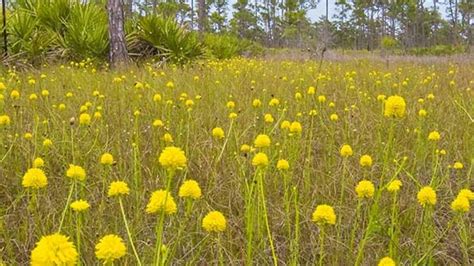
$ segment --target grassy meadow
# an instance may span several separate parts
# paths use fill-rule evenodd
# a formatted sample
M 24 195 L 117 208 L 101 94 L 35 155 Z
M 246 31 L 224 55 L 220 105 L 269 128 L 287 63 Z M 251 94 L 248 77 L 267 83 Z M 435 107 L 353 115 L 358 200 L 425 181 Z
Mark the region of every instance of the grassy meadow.
M 472 265 L 474 261 L 472 218 L 474 151 L 474 61 L 396 61 L 388 65 L 381 61 L 361 59 L 319 62 L 307 61 L 232 59 L 217 61 L 206 61 L 183 67 L 156 67 L 151 64 L 114 71 L 86 62 L 47 66 L 32 70 L 4 69 L 0 78 L 0 265 L 291 265 Z

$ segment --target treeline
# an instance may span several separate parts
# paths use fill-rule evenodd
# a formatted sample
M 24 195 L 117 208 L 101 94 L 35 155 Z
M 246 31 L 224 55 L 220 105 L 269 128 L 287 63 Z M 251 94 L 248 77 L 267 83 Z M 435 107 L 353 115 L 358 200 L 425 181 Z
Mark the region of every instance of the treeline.
M 444 0 L 443 5 L 437 0 L 429 3 L 425 0 L 336 0 L 336 15 L 329 17 L 329 0 L 210 0 L 122 0 L 122 5 L 128 53 L 133 57 L 157 56 L 161 59 L 181 63 L 203 56 L 226 58 L 239 54 L 259 54 L 264 47 L 279 47 L 299 48 L 316 52 L 331 48 L 376 50 L 381 49 L 423 54 L 428 53 L 440 54 L 466 51 L 473 43 L 474 0 Z M 8 2 L 6 9 L 6 29 L 1 31 L 6 33 L 10 58 L 20 58 L 31 61 L 40 61 L 53 58 L 106 58 L 109 47 L 106 0 L 79 1 L 75 0 L 17 0 Z M 315 8 L 323 10 L 326 15 L 313 22 L 309 18 L 308 12 Z

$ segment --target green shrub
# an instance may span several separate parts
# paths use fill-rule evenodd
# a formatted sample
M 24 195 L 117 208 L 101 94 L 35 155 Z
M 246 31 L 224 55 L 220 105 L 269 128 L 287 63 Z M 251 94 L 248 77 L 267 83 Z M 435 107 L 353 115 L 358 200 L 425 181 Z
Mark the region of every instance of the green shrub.
M 240 39 L 235 36 L 231 35 L 227 35 L 207 34 L 204 39 L 204 43 L 210 56 L 219 59 L 226 59 L 234 57 L 240 55 L 246 55 L 253 56 L 258 55 L 263 53 L 263 47 L 257 43 L 246 39 Z
M 199 41 L 196 34 L 187 30 L 176 23 L 174 19 L 155 16 L 140 17 L 137 24 L 137 30 L 136 37 L 140 41 L 144 42 L 153 49 L 151 50 L 152 54 L 157 55 L 163 60 L 169 62 L 179 64 L 184 64 L 203 55 L 203 46 Z

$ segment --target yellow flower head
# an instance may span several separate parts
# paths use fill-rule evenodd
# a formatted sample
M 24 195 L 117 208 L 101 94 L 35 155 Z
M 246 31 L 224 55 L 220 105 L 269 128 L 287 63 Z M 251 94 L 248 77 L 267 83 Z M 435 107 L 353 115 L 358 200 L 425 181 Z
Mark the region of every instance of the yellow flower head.
M 464 167 L 462 163 L 460 162 L 455 162 L 453 166 L 454 169 L 462 169 Z
M 157 119 L 153 121 L 153 126 L 156 127 L 163 127 L 164 125 L 163 121 L 159 119 Z
M 280 124 L 280 128 L 283 129 L 287 129 L 289 130 L 291 126 L 291 125 L 290 121 L 286 120 L 285 120 Z
M 426 117 L 427 113 L 428 112 L 424 109 L 420 109 L 422 110 L 419 110 L 418 115 L 421 117 Z
M 280 103 L 280 101 L 276 98 L 272 98 L 269 102 L 269 106 L 278 106 Z
M 233 101 L 228 101 L 226 105 L 227 108 L 231 109 L 235 108 L 235 102 Z
M 44 160 L 42 158 L 38 157 L 33 161 L 33 168 L 40 168 L 44 166 Z
M 10 98 L 14 100 L 16 100 L 20 98 L 20 94 L 19 91 L 15 90 L 12 90 L 10 94 Z
M 366 180 L 361 180 L 357 185 L 355 189 L 358 197 L 361 198 L 369 198 L 373 197 L 375 190 L 374 184 L 370 181 Z
M 27 171 L 24 175 L 22 181 L 22 186 L 26 188 L 32 188 L 37 189 L 45 187 L 47 184 L 47 178 L 45 174 L 42 169 L 36 168 L 31 168 L 27 170 Z
M 428 140 L 433 141 L 439 141 L 441 137 L 439 132 L 437 131 L 433 131 L 431 132 L 430 132 L 428 136 Z
M 180 186 L 178 195 L 180 196 L 178 197 L 188 197 L 194 199 L 199 199 L 201 196 L 202 195 L 201 190 L 197 181 L 193 180 L 185 180 L 181 186 Z
M 91 121 L 91 116 L 89 114 L 85 113 L 84 113 L 80 115 L 79 120 L 80 125 L 84 125 L 86 126 L 90 125 Z
M 289 162 L 287 160 L 281 159 L 277 162 L 277 166 L 276 166 L 278 170 L 288 170 L 290 166 L 289 167 Z
M 256 108 L 261 106 L 262 104 L 260 100 L 258 99 L 254 99 L 252 103 L 252 106 Z
M 379 261 L 378 266 L 396 266 L 396 264 L 394 260 L 389 257 L 385 257 L 383 258 Z
M 312 95 L 314 95 L 316 91 L 316 88 L 312 86 L 310 86 L 309 88 L 308 86 L 307 93 L 307 94 Z
M 171 134 L 167 133 L 166 132 L 163 136 L 163 138 L 162 138 L 164 142 L 168 143 L 172 143 L 173 142 L 173 138 Z
M 270 114 L 265 114 L 264 117 L 264 121 L 267 123 L 273 123 L 274 121 L 274 119 L 272 115 Z
M 338 119 L 338 115 L 334 113 L 335 114 L 331 114 L 330 116 L 330 120 L 333 121 L 337 121 Z
M 474 200 L 474 192 L 473 192 L 469 189 L 463 189 L 458 193 L 458 197 L 465 197 L 469 200 Z
M 396 179 L 392 181 L 388 184 L 387 189 L 390 192 L 398 192 L 400 189 L 402 185 L 402 182 L 400 180 Z
M 112 154 L 108 153 L 104 153 L 101 157 L 100 159 L 100 163 L 103 165 L 112 165 L 114 163 L 114 159 Z
M 436 193 L 433 189 L 433 188 L 429 186 L 426 186 L 421 189 L 420 190 L 417 195 L 418 202 L 424 207 L 428 206 L 429 205 L 435 205 L 437 201 L 437 198 Z
M 262 152 L 259 152 L 253 157 L 252 161 L 252 165 L 255 166 L 259 167 L 263 167 L 267 166 L 269 162 L 268 163 L 268 158 L 266 154 Z
M 79 212 L 87 210 L 90 206 L 88 202 L 84 200 L 76 200 L 70 204 L 71 209 L 72 209 L 77 212 Z
M 251 151 L 251 147 L 249 145 L 245 144 L 243 144 L 240 149 L 241 152 L 246 153 L 250 152 Z
M 177 209 L 177 206 L 174 200 L 174 199 L 170 193 L 164 190 L 158 190 L 154 192 L 153 192 L 149 201 L 149 202 L 146 207 L 146 212 L 150 214 L 157 213 L 155 212 L 161 211 L 159 212 L 164 211 L 165 214 L 172 214 L 176 213 Z
M 184 153 L 184 151 L 177 147 L 171 146 L 164 148 L 159 157 L 159 162 L 162 166 L 168 170 L 172 170 L 173 171 L 177 169 L 182 169 L 186 167 L 187 159 Z
M 336 222 L 336 215 L 334 211 L 333 207 L 332 207 L 328 205 L 324 204 L 322 205 L 318 205 L 312 215 L 312 221 L 320 225 L 331 224 L 329 225 L 334 225 Z
M 343 157 L 348 157 L 353 155 L 353 151 L 350 145 L 345 144 L 345 145 L 342 146 L 340 150 L 340 155 Z
M 0 126 L 6 126 L 10 125 L 11 121 L 10 117 L 7 115 L 0 115 Z
M 406 108 L 406 104 L 405 100 L 401 96 L 395 95 L 396 96 L 391 96 L 386 99 L 384 109 L 384 115 L 388 117 L 394 117 L 401 118 L 405 116 Z
M 264 134 L 261 134 L 257 136 L 254 142 L 255 147 L 260 148 L 269 147 L 271 143 L 271 140 L 269 136 Z
M 373 162 L 371 156 L 369 155 L 364 155 L 360 157 L 360 161 L 359 162 L 362 167 L 371 167 Z
M 225 136 L 224 130 L 222 128 L 218 127 L 217 127 L 212 130 L 212 136 L 217 139 L 223 139 Z
M 127 183 L 122 181 L 115 181 L 111 183 L 108 190 L 108 197 L 119 196 L 124 195 L 128 195 L 130 191 L 130 190 Z
M 47 148 L 52 146 L 53 144 L 52 140 L 50 139 L 47 139 L 43 140 L 43 144 L 42 142 L 43 147 Z
M 319 97 L 318 95 L 318 102 L 322 103 L 326 102 L 326 97 L 324 95 L 320 95 Z
M 31 266 L 57 265 L 76 265 L 78 254 L 74 245 L 67 237 L 56 232 L 55 234 L 44 236 L 36 243 L 36 247 L 32 250 L 31 257 Z
M 77 179 L 75 180 L 81 181 L 85 180 L 86 176 L 86 174 L 85 170 L 81 167 L 76 165 L 70 164 L 68 169 L 66 173 L 66 176 L 72 179 Z
M 301 133 L 302 131 L 302 127 L 300 123 L 296 121 L 294 122 L 292 122 L 290 128 L 290 132 L 293 133 Z
M 225 217 L 221 212 L 217 211 L 211 211 L 203 218 L 202 223 L 202 227 L 208 232 L 221 232 L 225 231 L 227 222 Z
M 453 201 L 451 204 L 451 209 L 456 212 L 464 213 L 469 212 L 470 208 L 470 202 L 468 198 L 467 197 L 458 195 Z
M 95 247 L 95 254 L 98 259 L 102 260 L 107 263 L 109 263 L 124 256 L 126 253 L 126 247 L 121 237 L 111 234 L 107 235 L 100 239 L 99 243 Z

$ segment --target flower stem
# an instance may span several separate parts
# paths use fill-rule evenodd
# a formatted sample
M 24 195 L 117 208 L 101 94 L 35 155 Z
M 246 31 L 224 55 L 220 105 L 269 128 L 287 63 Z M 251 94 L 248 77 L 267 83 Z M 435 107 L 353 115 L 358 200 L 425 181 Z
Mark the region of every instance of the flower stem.
M 69 206 L 71 200 L 75 185 L 76 181 L 74 180 L 71 185 L 70 188 L 70 189 L 66 203 L 64 210 L 63 210 L 61 218 L 60 223 L 58 230 L 58 233 L 60 233 L 62 228 L 62 226 L 64 222 L 65 216 Z
M 121 197 L 119 197 L 119 203 L 122 216 L 123 220 L 127 233 L 132 249 L 138 265 L 141 266 L 142 264 L 139 257 L 134 244 L 131 233 L 129 227 L 126 217 Z

